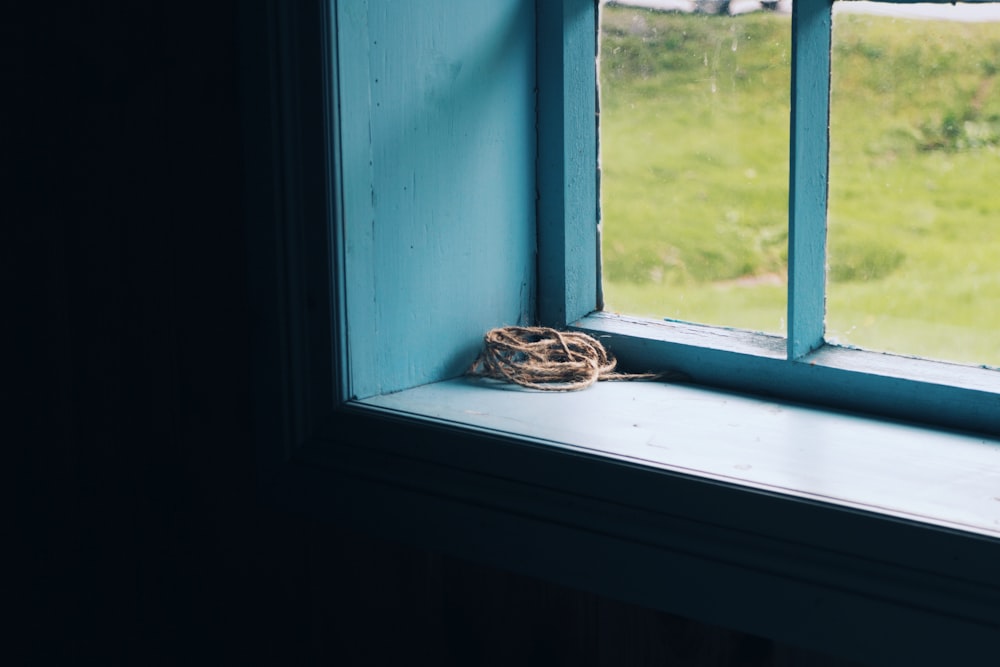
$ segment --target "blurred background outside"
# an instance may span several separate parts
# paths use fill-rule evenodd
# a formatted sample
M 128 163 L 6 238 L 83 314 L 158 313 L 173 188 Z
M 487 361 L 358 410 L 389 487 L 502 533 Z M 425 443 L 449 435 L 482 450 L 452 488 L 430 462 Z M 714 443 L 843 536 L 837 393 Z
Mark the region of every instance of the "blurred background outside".
M 749 0 L 638 0 L 602 3 L 599 50 L 602 237 L 602 278 L 606 311 L 775 333 L 785 332 L 787 265 L 788 156 L 790 97 L 790 3 Z M 838 344 L 980 365 L 1000 366 L 1000 76 L 1000 3 L 960 5 L 835 2 L 833 25 L 828 232 L 827 339 Z

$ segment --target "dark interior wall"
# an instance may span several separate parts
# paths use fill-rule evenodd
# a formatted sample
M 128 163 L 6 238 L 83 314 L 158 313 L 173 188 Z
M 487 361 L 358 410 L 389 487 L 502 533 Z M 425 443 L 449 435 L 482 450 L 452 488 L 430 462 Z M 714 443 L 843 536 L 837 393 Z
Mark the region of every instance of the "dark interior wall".
M 237 1 L 190 4 L 126 2 L 31 5 L 5 14 L 2 37 L 12 54 L 2 70 L 13 112 L 4 130 L 6 200 L 16 205 L 6 223 L 17 239 L 5 246 L 5 264 L 29 259 L 10 285 L 10 353 L 19 373 L 9 401 L 16 418 L 29 426 L 8 442 L 17 489 L 14 546 L 24 565 L 16 571 L 21 664 L 191 664 L 686 665 L 821 664 L 818 658 L 760 640 L 400 545 L 385 543 L 273 511 L 259 503 L 255 487 L 249 396 L 249 326 L 242 201 Z

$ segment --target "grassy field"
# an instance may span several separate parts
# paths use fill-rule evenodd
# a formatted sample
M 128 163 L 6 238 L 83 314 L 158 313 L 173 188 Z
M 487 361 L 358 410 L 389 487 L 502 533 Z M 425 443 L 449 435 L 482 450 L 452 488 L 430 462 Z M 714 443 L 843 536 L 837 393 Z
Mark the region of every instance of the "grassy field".
M 608 6 L 603 9 L 601 43 L 602 260 L 606 310 L 782 333 L 786 304 L 790 19 L 763 12 L 735 17 L 672 14 Z M 1000 365 L 1000 29 L 1000 24 L 950 23 L 839 14 L 834 29 L 831 129 L 827 337 L 845 344 L 969 363 Z

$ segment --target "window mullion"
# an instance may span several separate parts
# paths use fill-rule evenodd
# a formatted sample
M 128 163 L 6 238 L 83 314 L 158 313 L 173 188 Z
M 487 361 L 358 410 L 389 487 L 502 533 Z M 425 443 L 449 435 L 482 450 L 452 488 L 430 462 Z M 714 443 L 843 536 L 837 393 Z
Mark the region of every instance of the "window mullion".
M 790 166 L 788 318 L 788 358 L 797 359 L 820 347 L 823 343 L 825 310 L 826 222 L 829 133 L 829 103 L 831 19 L 832 7 L 830 0 L 797 0 L 793 5 Z
M 597 161 L 596 82 L 596 8 L 593 0 L 546 0 L 536 4 L 537 36 L 537 72 L 538 154 L 536 163 L 538 196 L 537 209 L 538 241 L 538 319 L 541 324 L 562 326 L 595 311 L 598 300 L 598 195 L 595 168 Z

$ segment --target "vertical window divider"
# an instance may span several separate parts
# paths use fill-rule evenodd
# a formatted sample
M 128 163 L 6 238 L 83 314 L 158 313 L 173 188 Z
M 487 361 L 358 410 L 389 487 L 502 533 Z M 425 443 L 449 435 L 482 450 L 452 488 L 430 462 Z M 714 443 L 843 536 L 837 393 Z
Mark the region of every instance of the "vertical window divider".
M 563 326 L 595 311 L 598 300 L 598 194 L 595 168 L 597 164 L 596 53 L 597 8 L 593 0 L 538 0 L 536 5 L 537 37 L 537 72 L 538 154 L 536 163 L 538 246 L 538 318 L 541 325 Z
M 832 0 L 796 0 L 793 6 L 791 89 L 788 278 L 787 355 L 790 360 L 800 359 L 823 345 L 825 313 L 827 203 Z

